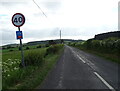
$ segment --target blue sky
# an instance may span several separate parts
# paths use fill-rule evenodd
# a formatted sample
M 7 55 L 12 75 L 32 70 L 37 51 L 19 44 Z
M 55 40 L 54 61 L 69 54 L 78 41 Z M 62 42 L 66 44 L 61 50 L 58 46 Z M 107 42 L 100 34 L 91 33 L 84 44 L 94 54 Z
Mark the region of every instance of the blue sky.
M 0 31 L 1 39 L 2 41 L 0 45 L 2 45 L 14 43 L 19 43 L 19 40 L 16 39 L 16 32 L 18 28 L 12 25 L 11 19 L 14 13 L 21 13 L 25 15 L 26 20 L 25 24 L 20 28 L 23 32 L 23 43 L 25 43 L 31 41 L 35 41 L 51 39 L 58 39 L 59 37 L 59 32 L 61 29 L 62 33 L 62 38 L 65 39 L 81 39 L 86 40 L 90 38 L 93 38 L 96 34 L 113 31 L 117 31 L 118 29 L 118 1 L 120 0 L 34 0 L 41 8 L 47 16 L 47 18 L 43 15 L 39 8 L 34 4 L 33 0 L 0 0 Z

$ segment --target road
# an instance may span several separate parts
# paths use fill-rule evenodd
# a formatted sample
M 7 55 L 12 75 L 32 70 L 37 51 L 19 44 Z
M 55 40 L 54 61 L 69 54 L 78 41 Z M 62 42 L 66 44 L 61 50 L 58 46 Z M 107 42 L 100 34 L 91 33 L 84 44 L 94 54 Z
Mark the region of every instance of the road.
M 73 47 L 72 47 L 65 45 L 65 48 L 63 53 L 52 70 L 48 75 L 47 77 L 40 87 L 37 88 L 40 89 L 106 89 L 114 91 L 118 88 L 118 64 L 112 62 L 99 57 L 92 54 L 86 53 L 80 50 Z

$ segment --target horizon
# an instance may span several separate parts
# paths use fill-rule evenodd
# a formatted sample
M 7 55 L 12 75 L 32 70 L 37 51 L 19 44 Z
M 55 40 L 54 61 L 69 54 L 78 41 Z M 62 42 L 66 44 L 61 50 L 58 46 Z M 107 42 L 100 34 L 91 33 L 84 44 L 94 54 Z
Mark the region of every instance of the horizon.
M 49 39 L 48 40 L 42 40 L 34 41 L 30 41 L 22 44 L 24 44 L 32 42 L 37 42 L 41 41 L 39 42 L 45 41 L 49 41 Z M 1 46 L 5 46 L 15 44 L 19 45 L 19 43 L 14 43 L 10 44 L 0 45 Z M 85 41 L 87 40 L 77 39 L 62 39 L 65 40 L 80 40 Z M 61 40 L 59 39 L 50 39 L 51 40 Z

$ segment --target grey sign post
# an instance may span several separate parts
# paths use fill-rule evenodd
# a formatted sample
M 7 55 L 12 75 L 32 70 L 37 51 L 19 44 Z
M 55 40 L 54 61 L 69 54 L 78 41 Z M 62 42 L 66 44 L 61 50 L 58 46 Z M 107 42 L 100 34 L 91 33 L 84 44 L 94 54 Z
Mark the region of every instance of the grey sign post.
M 25 19 L 24 15 L 20 13 L 15 13 L 17 14 L 14 14 L 12 18 L 12 22 L 14 26 L 18 27 L 18 29 L 19 31 L 16 31 L 17 40 L 18 38 L 20 40 L 20 44 L 21 54 L 21 60 L 22 58 L 21 62 L 22 60 L 22 66 L 25 67 L 24 59 L 24 55 L 22 45 L 22 37 L 23 39 L 22 35 L 22 31 L 20 31 L 20 25 L 21 26 L 25 23 Z

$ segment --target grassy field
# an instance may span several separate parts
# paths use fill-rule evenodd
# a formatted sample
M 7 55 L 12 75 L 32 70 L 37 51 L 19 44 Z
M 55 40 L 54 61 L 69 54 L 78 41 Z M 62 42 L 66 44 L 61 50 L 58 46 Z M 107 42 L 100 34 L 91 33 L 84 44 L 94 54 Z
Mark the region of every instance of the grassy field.
M 27 50 L 24 51 L 26 66 L 27 67 L 23 68 L 20 66 L 21 60 L 21 52 L 16 50 L 17 51 L 4 51 L 2 55 L 2 68 L 3 66 L 2 72 L 2 76 L 3 76 L 2 80 L 2 85 L 3 89 L 33 89 L 39 85 L 41 84 L 41 83 L 45 78 L 48 73 L 56 62 L 60 55 L 63 49 L 63 45 L 57 45 L 53 46 L 44 48 L 31 49 Z
M 28 47 L 30 49 L 36 49 L 38 46 L 45 47 L 45 44 L 42 44 L 38 45 L 23 45 L 23 49 L 26 50 L 28 50 L 26 48 Z M 19 46 L 14 47 L 12 48 L 13 47 L 3 49 L 2 52 L 2 53 L 7 52 L 15 51 L 19 51 Z

